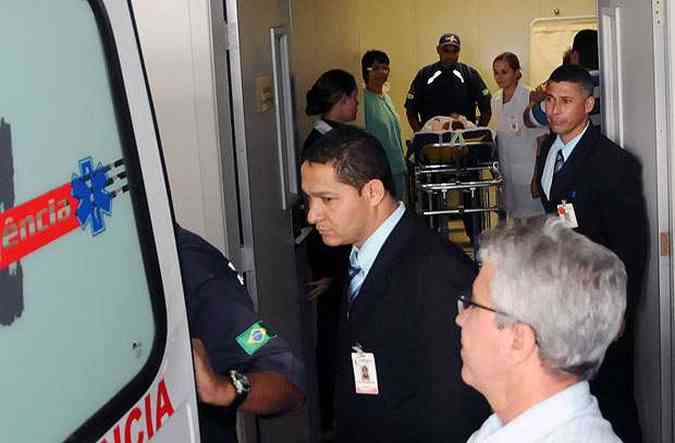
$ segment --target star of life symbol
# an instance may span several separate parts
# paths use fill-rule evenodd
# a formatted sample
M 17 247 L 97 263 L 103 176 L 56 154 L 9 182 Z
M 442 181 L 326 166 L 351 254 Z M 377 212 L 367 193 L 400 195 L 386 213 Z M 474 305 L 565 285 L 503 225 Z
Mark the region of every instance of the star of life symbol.
M 77 217 L 82 229 L 86 231 L 87 225 L 90 225 L 92 236 L 95 236 L 106 230 L 104 215 L 110 216 L 112 212 L 112 195 L 104 189 L 108 184 L 108 179 L 106 170 L 100 162 L 95 168 L 92 157 L 87 157 L 79 161 L 79 167 L 80 175 L 74 174 L 71 181 L 73 197 L 79 201 L 78 207 L 76 213 Z

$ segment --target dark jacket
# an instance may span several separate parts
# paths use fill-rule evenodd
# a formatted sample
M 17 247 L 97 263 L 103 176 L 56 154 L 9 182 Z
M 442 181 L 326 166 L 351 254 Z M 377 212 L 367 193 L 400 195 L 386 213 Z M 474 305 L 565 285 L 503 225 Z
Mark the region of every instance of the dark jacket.
M 460 331 L 454 322 L 457 314 L 457 295 L 469 290 L 476 272 L 473 262 L 458 248 L 431 231 L 408 210 L 385 242 L 365 280 L 347 318 L 347 304 L 343 302 L 339 327 L 336 391 L 336 413 L 337 439 L 338 443 L 377 442 L 445 442 L 465 442 L 489 414 L 487 404 L 476 391 L 464 384 L 461 378 Z M 352 348 L 358 342 L 363 350 L 374 354 L 380 395 L 356 395 L 351 356 Z
M 410 87 L 405 104 L 406 110 L 420 115 L 422 124 L 434 116 L 448 116 L 454 112 L 463 115 L 470 121 L 477 123 L 476 106 L 480 111 L 481 115 L 491 115 L 491 96 L 488 89 L 479 73 L 475 68 L 460 62 L 447 66 L 438 61 L 419 70 Z
M 590 126 L 558 173 L 554 175 L 549 200 L 541 188 L 541 177 L 547 156 L 556 136 L 551 134 L 544 142 L 536 164 L 536 184 L 539 188 L 542 203 L 547 213 L 555 213 L 558 205 L 564 200 L 573 204 L 579 226 L 576 231 L 614 251 L 625 264 L 629 278 L 629 309 L 633 308 L 639 297 L 647 254 L 647 223 L 644 197 L 642 187 L 641 167 L 638 161 L 632 154 L 618 146 L 601 134 L 596 127 Z

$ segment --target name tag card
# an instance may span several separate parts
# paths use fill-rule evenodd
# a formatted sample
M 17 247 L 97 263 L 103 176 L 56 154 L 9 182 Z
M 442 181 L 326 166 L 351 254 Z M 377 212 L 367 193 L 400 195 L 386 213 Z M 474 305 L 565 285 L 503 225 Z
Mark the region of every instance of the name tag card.
M 363 352 L 352 352 L 352 357 L 355 385 L 355 391 L 357 394 L 378 395 L 379 393 L 377 377 L 377 373 L 374 354 Z
M 557 210 L 559 218 L 565 222 L 568 227 L 573 229 L 578 227 L 578 223 L 574 207 L 572 203 L 568 203 L 563 199 L 562 203 L 557 206 Z

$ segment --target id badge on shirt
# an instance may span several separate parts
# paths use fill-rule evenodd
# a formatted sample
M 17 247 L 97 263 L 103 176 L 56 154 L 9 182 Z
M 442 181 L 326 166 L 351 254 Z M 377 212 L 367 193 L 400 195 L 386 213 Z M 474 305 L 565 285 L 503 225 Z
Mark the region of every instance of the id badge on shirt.
M 514 135 L 521 135 L 522 130 L 522 126 L 520 122 L 520 120 L 518 116 L 512 116 L 514 115 L 510 116 L 510 123 L 509 121 L 510 126 L 509 128 L 510 132 Z
M 377 373 L 374 354 L 365 352 L 355 348 L 356 352 L 351 353 L 352 359 L 355 383 L 355 391 L 357 394 L 378 395 L 379 391 L 377 377 Z
M 557 206 L 557 210 L 559 218 L 565 222 L 566 226 L 573 229 L 578 227 L 578 223 L 574 207 L 572 203 L 568 203 L 564 200 Z

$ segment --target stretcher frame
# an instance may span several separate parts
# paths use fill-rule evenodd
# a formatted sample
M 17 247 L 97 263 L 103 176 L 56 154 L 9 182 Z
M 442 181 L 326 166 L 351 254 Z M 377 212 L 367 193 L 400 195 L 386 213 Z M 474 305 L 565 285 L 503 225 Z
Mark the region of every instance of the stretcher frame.
M 422 146 L 421 150 L 425 151 L 431 148 L 449 149 L 463 151 L 456 159 L 443 163 L 426 162 L 421 155 L 412 163 L 411 194 L 416 213 L 428 219 L 430 228 L 444 232 L 443 220 L 447 226 L 447 217 L 442 216 L 472 214 L 473 229 L 474 237 L 486 230 L 491 229 L 498 219 L 503 218 L 505 212 L 503 202 L 503 178 L 497 158 L 494 132 L 488 128 L 477 128 L 470 131 L 483 130 L 488 131 L 491 135 L 490 139 L 477 141 L 465 140 L 462 134 L 468 131 L 453 131 L 449 142 L 430 143 Z M 471 153 L 472 148 L 490 149 L 490 159 L 471 161 L 468 166 L 466 162 Z M 450 203 L 448 198 L 451 193 L 458 193 L 457 204 Z M 474 248 L 478 247 L 474 241 Z M 497 217 L 490 216 L 495 213 Z

